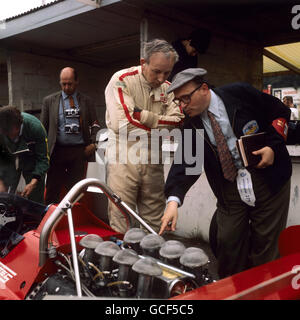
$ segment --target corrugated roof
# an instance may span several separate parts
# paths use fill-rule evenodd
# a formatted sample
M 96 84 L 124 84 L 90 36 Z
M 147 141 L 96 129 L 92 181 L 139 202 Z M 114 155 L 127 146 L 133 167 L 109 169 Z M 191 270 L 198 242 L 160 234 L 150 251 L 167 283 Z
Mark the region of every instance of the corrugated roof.
M 298 68 L 300 71 L 300 41 L 295 43 L 291 43 L 282 45 L 267 47 L 265 48 L 275 60 L 271 59 L 269 55 L 267 58 L 264 54 L 263 61 L 263 70 L 264 74 L 272 72 L 279 72 L 291 70 L 290 67 L 294 67 L 294 72 Z M 280 61 L 283 60 L 284 62 Z
M 10 21 L 14 19 L 16 19 L 20 17 L 37 11 L 53 5 L 60 2 L 64 1 L 66 0 L 52 0 L 52 1 L 46 4 L 35 7 L 18 14 L 17 14 L 13 16 L 8 17 L 3 20 L 7 21 Z
M 265 56 L 263 56 L 263 72 L 265 73 L 280 72 L 284 71 L 288 71 L 288 69 L 279 64 L 273 60 Z

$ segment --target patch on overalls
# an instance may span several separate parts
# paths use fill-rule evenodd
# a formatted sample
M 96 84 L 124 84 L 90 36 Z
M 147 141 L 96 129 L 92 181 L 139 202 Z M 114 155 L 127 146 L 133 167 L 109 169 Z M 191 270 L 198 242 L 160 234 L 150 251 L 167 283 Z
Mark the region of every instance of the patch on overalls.
M 258 124 L 256 120 L 252 120 L 248 122 L 247 122 L 243 128 L 242 130 L 244 135 L 250 135 L 255 133 L 258 132 L 259 128 Z
M 160 101 L 165 104 L 167 103 L 167 95 L 166 97 L 164 93 L 161 93 L 160 96 Z
M 118 81 L 116 82 L 116 86 L 117 86 L 121 87 L 126 88 L 126 83 L 125 85 L 124 81 Z

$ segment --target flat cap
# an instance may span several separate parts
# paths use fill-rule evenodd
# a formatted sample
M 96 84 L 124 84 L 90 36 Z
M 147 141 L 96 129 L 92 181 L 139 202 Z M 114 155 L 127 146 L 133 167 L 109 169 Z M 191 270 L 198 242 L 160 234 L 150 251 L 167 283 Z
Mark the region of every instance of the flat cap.
M 196 77 L 202 77 L 207 74 L 207 71 L 205 69 L 199 68 L 190 68 L 182 71 L 175 75 L 175 76 L 173 79 L 171 84 L 167 90 L 167 93 L 173 92 L 173 91 L 182 86 L 188 82 Z

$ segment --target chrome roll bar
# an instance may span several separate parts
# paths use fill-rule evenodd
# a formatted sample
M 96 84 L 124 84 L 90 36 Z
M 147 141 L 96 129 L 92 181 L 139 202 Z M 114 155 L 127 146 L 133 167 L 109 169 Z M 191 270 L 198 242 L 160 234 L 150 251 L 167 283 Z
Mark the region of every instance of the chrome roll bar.
M 124 213 L 132 216 L 151 233 L 157 234 L 144 220 L 140 218 L 136 212 L 135 212 L 121 200 L 121 198 L 112 191 L 106 184 L 99 180 L 94 178 L 89 178 L 81 181 L 74 185 L 71 189 L 59 204 L 51 215 L 45 223 L 43 227 L 40 235 L 39 246 L 39 266 L 43 266 L 46 262 L 49 251 L 48 249 L 49 243 L 49 238 L 51 233 L 55 226 L 65 214 L 68 214 L 68 210 L 73 207 L 73 206 L 83 195 L 87 191 L 88 187 L 98 187 L 107 197 L 111 201 Z

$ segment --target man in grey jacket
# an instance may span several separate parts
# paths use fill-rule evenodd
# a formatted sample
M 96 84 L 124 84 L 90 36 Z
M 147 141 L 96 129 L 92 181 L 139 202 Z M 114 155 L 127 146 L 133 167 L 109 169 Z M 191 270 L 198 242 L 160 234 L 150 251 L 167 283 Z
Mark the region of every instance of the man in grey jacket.
M 96 139 L 96 135 L 100 127 L 97 120 L 94 103 L 91 98 L 77 91 L 78 82 L 77 70 L 67 67 L 61 70 L 60 77 L 60 85 L 62 90 L 44 98 L 42 107 L 41 120 L 47 131 L 50 157 L 50 167 L 47 175 L 45 204 L 47 204 L 59 202 L 63 193 L 70 189 L 79 181 L 84 178 L 86 169 L 87 161 L 95 161 Z

